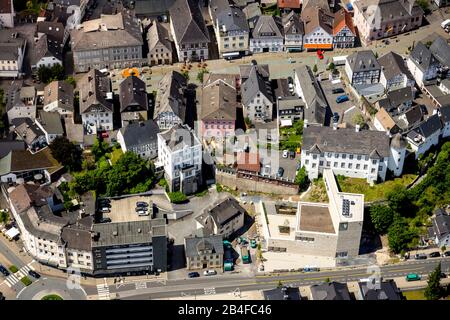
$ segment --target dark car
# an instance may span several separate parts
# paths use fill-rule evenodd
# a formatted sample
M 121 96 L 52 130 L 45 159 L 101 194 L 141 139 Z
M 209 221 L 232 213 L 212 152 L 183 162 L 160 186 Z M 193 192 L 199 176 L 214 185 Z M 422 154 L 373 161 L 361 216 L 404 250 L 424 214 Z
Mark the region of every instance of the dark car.
M 445 253 L 444 251 L 444 255 L 445 257 L 449 257 L 450 255 L 450 251 L 446 251 Z
M 287 79 L 289 84 L 293 84 L 293 79 L 290 75 Z
M 447 275 L 445 273 L 441 273 L 440 276 L 440 278 L 447 278 Z
M 109 218 L 102 218 L 100 221 L 100 223 L 109 223 L 113 221 Z
M 198 272 L 190 272 L 189 274 L 188 272 L 188 277 L 191 278 L 195 278 L 200 276 Z
M 289 154 L 290 158 L 293 159 L 295 158 L 295 152 L 294 151 L 290 151 Z
M 141 211 L 148 211 L 148 208 L 147 207 L 139 206 L 135 208 L 135 210 L 136 212 Z
M 5 276 L 9 276 L 10 274 L 10 272 L 2 265 L 0 265 L 0 272 Z
M 278 170 L 277 175 L 278 177 L 282 177 L 284 173 L 284 168 L 280 167 Z
M 429 257 L 433 258 L 438 257 L 442 256 L 441 255 L 439 252 L 435 251 L 436 252 L 431 252 L 429 255 Z
M 343 93 L 345 92 L 343 88 L 334 88 L 336 89 L 332 89 L 332 93 L 335 94 Z
M 40 274 L 39 274 L 36 272 L 32 270 L 29 270 L 28 274 L 36 279 L 39 279 L 41 277 Z
M 139 207 L 147 207 L 150 205 L 146 202 L 136 202 L 136 206 Z
M 427 256 L 424 254 L 416 254 L 415 257 L 416 260 L 422 260 L 427 259 Z
M 111 208 L 111 204 L 107 202 L 100 202 L 99 205 L 99 207 L 104 208 Z
M 337 123 L 339 120 L 339 114 L 336 112 L 334 112 L 333 115 L 333 122 Z

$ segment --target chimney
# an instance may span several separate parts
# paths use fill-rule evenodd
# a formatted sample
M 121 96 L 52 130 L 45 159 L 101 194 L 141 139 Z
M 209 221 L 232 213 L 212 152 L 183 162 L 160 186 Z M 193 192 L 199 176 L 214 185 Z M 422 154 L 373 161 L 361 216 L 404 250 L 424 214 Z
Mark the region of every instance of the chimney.
M 359 132 L 360 130 L 360 125 L 356 124 L 358 125 L 355 125 L 355 132 Z

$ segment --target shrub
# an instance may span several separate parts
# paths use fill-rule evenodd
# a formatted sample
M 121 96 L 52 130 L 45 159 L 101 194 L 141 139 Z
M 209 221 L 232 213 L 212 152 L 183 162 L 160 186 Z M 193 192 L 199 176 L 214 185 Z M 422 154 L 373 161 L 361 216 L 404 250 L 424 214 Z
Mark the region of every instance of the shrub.
M 19 272 L 18 271 L 19 269 L 14 265 L 13 265 L 9 267 L 9 270 L 13 273 Z
M 32 284 L 32 281 L 26 276 L 24 277 L 20 280 L 25 286 L 28 286 Z
M 58 295 L 54 294 L 52 294 L 44 296 L 41 300 L 63 300 L 63 298 Z
M 169 192 L 168 195 L 169 198 L 172 203 L 182 203 L 186 201 L 187 199 L 186 195 L 181 192 L 177 191 L 178 192 Z

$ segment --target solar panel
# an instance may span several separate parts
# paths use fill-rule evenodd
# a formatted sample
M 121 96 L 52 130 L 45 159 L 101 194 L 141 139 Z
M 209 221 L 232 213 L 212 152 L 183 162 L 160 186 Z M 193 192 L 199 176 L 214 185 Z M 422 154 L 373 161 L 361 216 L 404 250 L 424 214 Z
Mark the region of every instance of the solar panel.
M 342 214 L 345 216 L 349 216 L 350 214 L 350 201 L 347 199 L 343 199 L 342 206 Z

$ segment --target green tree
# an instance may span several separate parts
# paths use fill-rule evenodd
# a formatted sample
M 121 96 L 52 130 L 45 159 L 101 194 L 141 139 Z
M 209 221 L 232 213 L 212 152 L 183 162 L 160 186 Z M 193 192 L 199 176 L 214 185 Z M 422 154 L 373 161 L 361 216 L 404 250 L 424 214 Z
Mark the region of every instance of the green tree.
M 336 69 L 335 64 L 332 62 L 331 61 L 328 65 L 327 69 L 333 71 Z
M 94 156 L 96 161 L 98 161 L 106 155 L 106 153 L 110 152 L 111 149 L 108 143 L 101 140 L 97 138 L 95 138 L 94 143 L 91 148 L 92 153 Z
M 409 227 L 407 220 L 403 217 L 396 214 L 393 221 L 392 225 L 388 228 L 388 241 L 390 249 L 395 253 L 399 253 L 403 250 L 407 249 L 411 242 L 417 237 L 417 233 Z
M 374 55 L 377 60 L 379 56 L 377 51 L 376 53 L 375 51 Z
M 408 191 L 403 185 L 397 185 L 386 195 L 389 205 L 393 211 L 400 214 L 404 216 L 410 216 L 414 214 L 414 209 Z
M 429 1 L 427 0 L 417 0 L 416 2 L 418 6 L 420 6 L 425 13 L 426 14 L 428 14 L 430 11 L 429 5 Z
M 189 75 L 189 71 L 185 70 L 181 72 L 181 75 L 187 80 L 185 81 L 189 81 L 190 77 Z
M 364 116 L 362 114 L 358 113 L 352 118 L 354 119 L 352 119 L 355 125 L 359 125 L 361 127 L 365 126 L 366 122 Z
M 447 249 L 445 245 L 444 244 L 441 248 L 442 253 L 444 253 L 446 250 Z
M 314 65 L 312 70 L 315 75 L 318 71 L 318 68 L 316 64 Z
M 252 125 L 252 123 L 249 117 L 247 117 L 249 116 L 245 117 L 244 121 L 247 127 L 251 127 Z
M 388 230 L 392 223 L 394 218 L 394 213 L 392 209 L 388 206 L 384 205 L 374 205 L 370 207 L 370 214 L 371 222 L 372 222 L 377 233 L 381 234 L 385 234 Z
M 182 192 L 176 191 L 178 192 L 169 192 L 168 195 L 169 198 L 172 203 L 182 203 L 186 201 L 187 199 L 186 194 L 185 196 Z
M 0 212 L 0 223 L 7 223 L 9 220 L 9 216 L 8 212 L 4 211 Z
M 70 84 L 74 87 L 76 87 L 76 81 L 74 77 L 72 76 L 68 76 L 65 81 Z
M 64 80 L 65 78 L 65 74 L 63 66 L 59 64 L 56 64 L 51 67 L 43 66 L 39 67 L 37 71 L 38 78 L 44 83 L 47 84 L 53 81 L 60 80 Z
M 427 286 L 424 292 L 424 295 L 427 300 L 437 300 L 441 298 L 444 292 L 443 288 L 440 283 L 441 273 L 441 263 L 438 263 L 438 264 L 434 271 L 432 271 L 429 275 L 427 283 Z
M 309 181 L 307 171 L 306 173 L 306 169 L 303 165 L 298 171 L 295 178 L 295 183 L 299 185 L 300 190 L 305 190 L 308 185 Z
M 204 68 L 200 70 L 197 75 L 197 80 L 202 83 L 203 83 L 204 75 L 205 74 L 210 72 L 205 68 Z
M 79 147 L 74 144 L 65 137 L 60 136 L 55 138 L 49 146 L 51 152 L 53 157 L 70 171 L 78 171 L 81 169 L 82 157 L 82 153 Z

